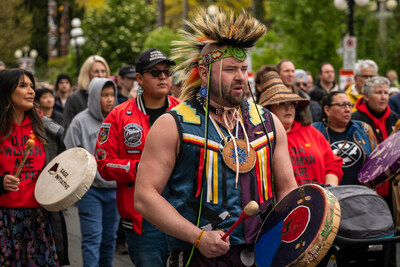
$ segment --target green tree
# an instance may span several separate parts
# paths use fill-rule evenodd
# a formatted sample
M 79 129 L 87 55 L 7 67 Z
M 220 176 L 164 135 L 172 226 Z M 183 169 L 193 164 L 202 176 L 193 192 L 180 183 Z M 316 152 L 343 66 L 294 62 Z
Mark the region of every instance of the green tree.
M 236 12 L 240 12 L 243 8 L 247 10 L 251 15 L 252 4 L 252 0 L 217 0 L 213 1 L 201 0 L 186 0 L 188 5 L 188 12 L 187 16 L 190 21 L 197 13 L 200 7 L 204 7 L 206 8 L 211 5 L 217 6 L 226 10 L 231 9 L 235 10 Z M 184 0 L 165 0 L 165 24 L 173 29 L 179 28 L 183 26 L 183 14 Z
M 32 23 L 32 16 L 29 12 L 24 4 L 24 0 L 18 0 L 12 1 L 4 0 L 0 0 L 0 7 L 1 5 L 0 14 L 0 37 L 0 59 L 9 67 L 17 67 L 17 60 L 14 56 L 15 49 L 21 49 L 22 46 L 30 44 L 31 37 Z
M 32 36 L 30 43 L 28 43 L 31 49 L 36 49 L 38 52 L 38 57 L 36 58 L 35 69 L 35 75 L 40 81 L 46 78 L 47 69 L 48 51 L 48 29 L 49 31 L 48 22 L 48 5 L 47 1 L 41 1 L 25 0 L 27 6 L 30 13 L 32 17 L 32 28 L 31 32 Z
M 334 65 L 337 70 L 341 65 L 341 61 L 336 51 L 339 46 L 341 38 L 341 33 L 339 28 L 340 22 L 340 11 L 335 8 L 332 1 L 308 0 L 299 1 L 297 0 L 287 0 L 285 1 L 275 1 L 269 2 L 270 8 L 270 14 L 266 14 L 275 21 L 271 27 L 276 32 L 280 39 L 282 58 L 286 58 L 290 59 L 294 62 L 296 67 L 312 71 L 312 73 L 317 73 L 318 67 L 323 61 L 329 61 Z
M 400 70 L 400 22 L 400 9 L 398 6 L 393 15 L 393 17 L 387 20 L 387 32 L 386 53 L 386 57 L 384 62 L 378 61 L 380 69 L 380 74 L 385 76 L 387 71 L 391 69 L 396 70 L 399 74 Z
M 143 49 L 143 45 L 149 31 L 154 28 L 155 20 L 155 9 L 143 0 L 107 0 L 105 6 L 92 8 L 85 14 L 82 26 L 86 40 L 82 50 L 82 59 L 95 54 L 102 56 L 107 60 L 112 72 L 116 72 L 123 64 L 133 64 L 136 57 Z
M 143 50 L 151 48 L 156 48 L 162 51 L 169 57 L 171 56 L 171 43 L 173 40 L 177 40 L 181 37 L 177 34 L 168 27 L 164 26 L 165 27 L 158 28 L 153 31 L 149 33 L 144 43 Z
M 255 74 L 259 68 L 263 65 L 274 65 L 278 63 L 284 56 L 281 51 L 280 39 L 274 31 L 269 30 L 263 37 L 259 39 L 257 43 L 255 48 L 251 50 L 252 64 L 252 69 Z

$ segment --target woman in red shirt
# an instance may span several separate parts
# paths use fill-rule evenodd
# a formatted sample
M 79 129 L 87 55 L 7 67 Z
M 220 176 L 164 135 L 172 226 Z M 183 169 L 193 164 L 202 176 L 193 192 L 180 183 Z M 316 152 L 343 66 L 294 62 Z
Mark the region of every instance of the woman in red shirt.
M 299 185 L 307 183 L 316 183 L 338 185 L 343 174 L 342 169 L 342 159 L 333 153 L 329 144 L 321 133 L 311 125 L 311 123 L 302 112 L 309 104 L 309 100 L 301 98 L 286 87 L 276 72 L 268 72 L 263 79 L 265 81 L 263 87 L 263 92 L 260 97 L 260 105 L 266 107 L 280 119 L 287 133 L 288 145 L 289 152 L 296 180 Z
M 5 69 L 0 72 L 0 245 L 1 249 L 0 266 L 59 266 L 58 258 L 47 211 L 41 207 L 34 197 L 34 191 L 37 179 L 45 164 L 45 152 L 42 144 L 46 144 L 45 133 L 42 122 L 34 106 L 35 86 L 33 74 L 21 69 Z M 34 139 L 34 145 L 28 155 L 19 175 L 15 174 L 25 154 L 26 144 L 29 139 Z

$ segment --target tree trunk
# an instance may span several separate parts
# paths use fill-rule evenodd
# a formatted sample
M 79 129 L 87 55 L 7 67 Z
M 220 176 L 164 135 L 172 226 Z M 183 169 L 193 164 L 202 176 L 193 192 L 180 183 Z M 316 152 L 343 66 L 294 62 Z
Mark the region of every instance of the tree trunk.
M 157 0 L 157 27 L 163 27 L 164 25 L 165 8 L 164 4 L 164 0 Z

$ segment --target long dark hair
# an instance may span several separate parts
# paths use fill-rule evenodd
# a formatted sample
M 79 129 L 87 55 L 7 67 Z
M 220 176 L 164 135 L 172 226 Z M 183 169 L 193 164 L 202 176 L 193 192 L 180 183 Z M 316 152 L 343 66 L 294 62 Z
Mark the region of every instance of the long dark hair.
M 5 69 L 0 72 L 0 134 L 2 137 L 0 141 L 1 142 L 6 139 L 10 136 L 13 130 L 12 124 L 13 116 L 15 112 L 15 108 L 12 102 L 11 95 L 15 91 L 21 77 L 21 76 L 25 75 L 29 77 L 29 78 L 35 87 L 35 82 L 34 77 L 31 73 L 25 70 L 21 69 Z M 27 111 L 25 111 L 25 115 L 31 119 L 32 127 L 35 133 L 43 144 L 47 144 L 43 123 L 38 113 L 35 103 L 33 108 Z
M 328 120 L 328 118 L 324 110 L 324 107 L 327 106 L 331 106 L 334 97 L 339 94 L 346 94 L 346 92 L 342 91 L 333 91 L 331 92 L 323 98 L 322 102 L 322 106 L 321 119 L 322 121 L 327 122 Z

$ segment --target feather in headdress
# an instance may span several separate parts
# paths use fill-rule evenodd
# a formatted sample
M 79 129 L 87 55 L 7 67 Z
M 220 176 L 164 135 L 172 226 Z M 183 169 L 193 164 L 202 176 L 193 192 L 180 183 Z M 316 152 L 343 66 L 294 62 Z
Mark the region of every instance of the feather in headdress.
M 232 10 L 226 13 L 219 8 L 215 15 L 211 17 L 207 15 L 206 11 L 203 7 L 192 22 L 186 21 L 186 24 L 193 32 L 183 30 L 180 32 L 184 41 L 175 41 L 172 43 L 174 47 L 172 51 L 173 55 L 173 60 L 177 59 L 183 61 L 175 69 L 184 69 L 184 81 L 181 96 L 182 100 L 187 100 L 193 98 L 198 92 L 201 83 L 198 71 L 198 59 L 203 48 L 208 44 L 215 44 L 219 46 L 232 46 L 245 48 L 249 48 L 254 46 L 259 38 L 263 36 L 267 30 L 265 25 L 264 25 L 254 18 L 250 17 L 245 10 L 235 18 Z

